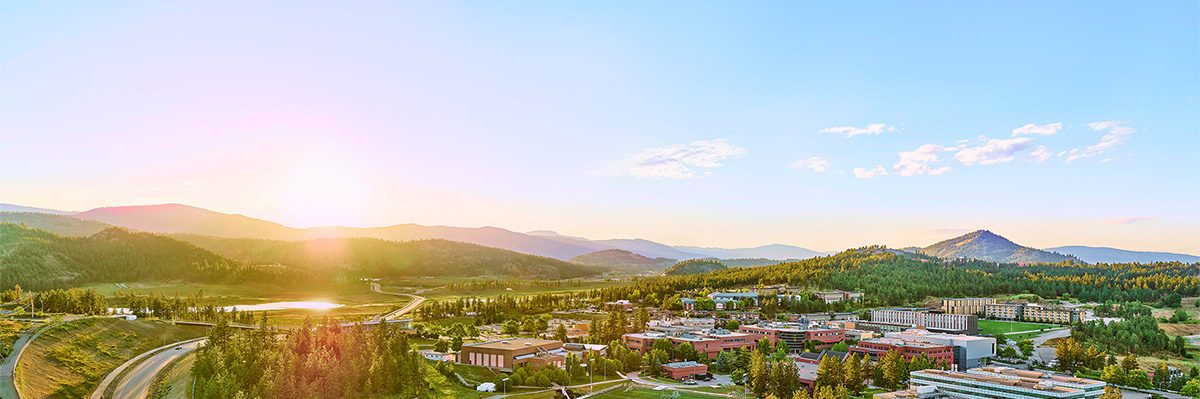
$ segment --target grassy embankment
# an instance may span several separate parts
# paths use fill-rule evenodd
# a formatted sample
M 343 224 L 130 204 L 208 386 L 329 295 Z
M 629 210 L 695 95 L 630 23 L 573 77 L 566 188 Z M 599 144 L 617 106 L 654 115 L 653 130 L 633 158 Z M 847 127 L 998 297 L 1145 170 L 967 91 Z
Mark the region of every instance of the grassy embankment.
M 16 340 L 22 332 L 29 328 L 30 324 L 22 322 L 7 320 L 0 320 L 0 359 L 8 357 Z
M 160 321 L 148 320 L 129 321 L 110 318 L 90 318 L 65 323 L 49 328 L 30 344 L 17 366 L 16 383 L 25 398 L 78 398 L 88 396 L 107 373 L 134 356 L 160 346 L 204 335 L 207 329 L 193 326 L 179 326 Z

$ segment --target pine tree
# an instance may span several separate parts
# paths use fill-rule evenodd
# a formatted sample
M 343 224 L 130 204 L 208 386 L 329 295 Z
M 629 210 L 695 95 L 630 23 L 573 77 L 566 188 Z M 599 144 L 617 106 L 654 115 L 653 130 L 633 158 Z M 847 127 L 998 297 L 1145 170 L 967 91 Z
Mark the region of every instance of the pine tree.
M 865 371 L 860 357 L 856 354 L 850 354 L 843 366 L 844 384 L 849 392 L 854 395 L 857 395 L 865 389 Z
M 843 368 L 841 362 L 833 356 L 824 356 L 821 360 L 818 366 L 816 379 L 814 383 L 815 387 L 834 386 L 841 385 L 843 381 Z
M 769 366 L 766 360 L 766 356 L 761 351 L 754 351 L 751 356 L 749 375 L 749 381 L 751 390 L 756 396 L 761 397 L 765 395 L 768 389 L 769 374 L 770 374 Z

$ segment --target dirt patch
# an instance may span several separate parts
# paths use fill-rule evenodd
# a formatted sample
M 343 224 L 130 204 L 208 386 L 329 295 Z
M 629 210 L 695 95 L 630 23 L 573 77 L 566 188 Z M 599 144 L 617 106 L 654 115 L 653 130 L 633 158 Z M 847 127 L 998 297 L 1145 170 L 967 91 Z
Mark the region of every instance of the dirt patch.
M 1163 329 L 1169 336 L 1187 336 L 1200 334 L 1200 324 L 1183 324 L 1163 323 L 1159 323 L 1159 327 Z

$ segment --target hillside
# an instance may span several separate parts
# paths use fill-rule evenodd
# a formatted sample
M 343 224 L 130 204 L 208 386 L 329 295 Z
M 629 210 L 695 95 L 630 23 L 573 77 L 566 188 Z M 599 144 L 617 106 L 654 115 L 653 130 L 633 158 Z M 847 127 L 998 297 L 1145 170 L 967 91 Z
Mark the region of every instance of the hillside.
M 76 212 L 57 210 L 53 209 L 32 207 L 4 203 L 0 203 L 0 212 L 31 213 L 40 213 L 60 215 L 66 215 L 73 214 Z
M 11 223 L 24 225 L 31 228 L 40 229 L 58 235 L 80 237 L 90 236 L 113 226 L 99 222 L 79 219 L 71 216 L 44 213 L 24 212 L 0 212 L 0 223 Z
M 1179 253 L 1159 252 L 1136 251 L 1105 247 L 1075 246 L 1064 246 L 1060 247 L 1048 248 L 1044 250 L 1073 256 L 1085 262 L 1092 263 L 1137 263 L 1170 262 L 1192 263 L 1200 262 L 1200 256 Z
M 303 241 L 286 241 L 251 239 L 234 239 L 194 235 L 177 235 L 175 237 L 224 256 L 249 264 L 262 265 L 275 264 L 327 274 L 331 272 L 348 271 L 354 275 L 376 277 L 399 276 L 504 276 L 545 279 L 573 278 L 599 274 L 603 268 L 575 264 L 551 258 L 529 255 L 507 250 L 439 239 L 433 239 L 398 242 L 369 238 L 331 238 Z
M 18 284 L 31 288 L 43 288 L 73 286 L 94 282 L 116 282 L 150 280 L 228 281 L 244 277 L 239 264 L 189 244 L 166 237 L 145 233 L 130 232 L 119 228 L 109 228 L 88 237 L 63 237 L 48 232 L 10 223 L 0 223 L 0 289 Z
M 597 266 L 602 266 L 632 270 L 662 270 L 674 264 L 678 260 L 666 258 L 650 258 L 629 251 L 618 249 L 607 249 L 578 256 L 570 259 L 572 263 Z
M 705 257 L 710 257 L 724 259 L 751 258 L 757 258 L 779 260 L 804 259 L 827 255 L 828 254 L 800 247 L 778 244 L 749 248 L 736 248 L 732 249 L 705 247 L 677 246 L 678 250 L 699 254 Z
M 701 259 L 692 259 L 679 262 L 667 269 L 664 274 L 673 276 L 698 274 L 727 269 L 726 265 L 718 259 L 706 258 Z
M 921 249 L 918 253 L 945 259 L 967 258 L 998 262 L 1024 264 L 1035 263 L 1054 263 L 1069 260 L 1078 260 L 1069 256 L 1040 250 L 1019 245 L 1005 238 L 986 230 L 979 230 L 962 236 L 943 241 Z
M 721 259 L 722 263 L 729 267 L 751 267 L 775 265 L 776 264 L 799 261 L 801 259 L 787 259 L 781 260 L 762 258 L 737 258 L 733 259 Z

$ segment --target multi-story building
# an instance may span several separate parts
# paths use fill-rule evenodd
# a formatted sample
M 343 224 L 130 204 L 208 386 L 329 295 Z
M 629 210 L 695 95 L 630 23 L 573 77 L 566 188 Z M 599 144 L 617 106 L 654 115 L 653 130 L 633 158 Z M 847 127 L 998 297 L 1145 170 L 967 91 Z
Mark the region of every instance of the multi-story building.
M 632 311 L 635 306 L 631 301 L 622 299 L 617 301 L 607 302 L 604 303 L 604 307 L 606 310 L 627 311 Z
M 885 337 L 899 339 L 912 342 L 921 342 L 939 345 L 946 345 L 954 347 L 954 364 L 959 371 L 981 366 L 984 359 L 990 358 L 996 355 L 997 346 L 995 338 L 957 334 L 934 333 L 927 330 L 911 329 L 906 331 L 885 333 Z
M 890 351 L 895 351 L 908 360 L 924 355 L 936 365 L 948 367 L 955 364 L 954 347 L 950 345 L 935 344 L 915 341 L 908 341 L 897 338 L 873 338 L 858 342 L 856 345 L 850 347 L 850 352 L 867 355 L 876 360 Z
M 919 327 L 932 331 L 963 334 L 978 334 L 978 317 L 974 315 L 935 313 L 906 309 L 881 309 L 871 311 L 871 320 L 867 322 L 859 322 L 857 325 L 859 329 L 873 330 L 886 332 L 891 331 L 899 331 L 906 328 Z
M 1058 376 L 1045 372 L 1021 370 L 1002 367 L 983 367 L 960 372 L 932 369 L 910 372 L 910 384 L 914 387 L 934 387 L 939 392 L 951 398 L 969 399 L 988 398 L 1024 399 L 1084 399 L 1097 398 L 1103 394 L 1106 383 L 1101 381 L 1072 377 Z
M 737 301 L 748 300 L 752 301 L 755 306 L 759 305 L 759 294 L 756 292 L 715 292 L 710 294 L 707 296 L 715 301 L 722 300 L 728 300 Z
M 863 297 L 863 292 L 853 292 L 837 290 L 833 291 L 827 291 L 817 292 L 815 295 L 826 303 L 834 303 L 846 301 L 861 301 Z
M 560 368 L 564 364 L 566 352 L 561 341 L 536 339 L 517 338 L 511 339 L 469 344 L 463 345 L 458 357 L 458 363 L 512 371 L 515 367 L 523 365 L 534 368 L 540 368 L 550 364 Z
M 661 339 L 666 340 L 676 347 L 685 342 L 691 344 L 693 348 L 710 358 L 716 358 L 721 351 L 755 347 L 755 338 L 749 334 L 719 329 L 705 331 L 679 334 L 649 333 L 632 333 L 623 335 L 622 339 L 629 348 L 644 353 L 648 352 L 652 349 L 654 342 Z
M 1054 307 L 1023 303 L 1004 303 L 985 306 L 985 317 L 992 319 L 1007 320 L 1016 320 L 1032 322 L 1039 322 L 1061 324 L 1072 324 L 1079 323 L 1082 319 L 1082 312 L 1078 309 L 1062 307 Z
M 948 396 L 938 391 L 936 387 L 930 386 L 914 386 L 903 390 L 897 391 L 873 394 L 871 399 L 941 399 L 946 398 Z
M 737 331 L 750 335 L 755 340 L 765 338 L 773 344 L 777 344 L 781 340 L 786 342 L 790 351 L 798 353 L 804 350 L 806 342 L 814 342 L 815 349 L 825 349 L 845 339 L 845 330 L 838 328 L 831 328 L 800 323 L 771 323 L 755 325 L 741 325 Z
M 996 303 L 995 298 L 944 298 L 942 301 L 942 308 L 945 313 L 967 315 L 980 315 L 984 314 L 986 305 L 991 305 Z

